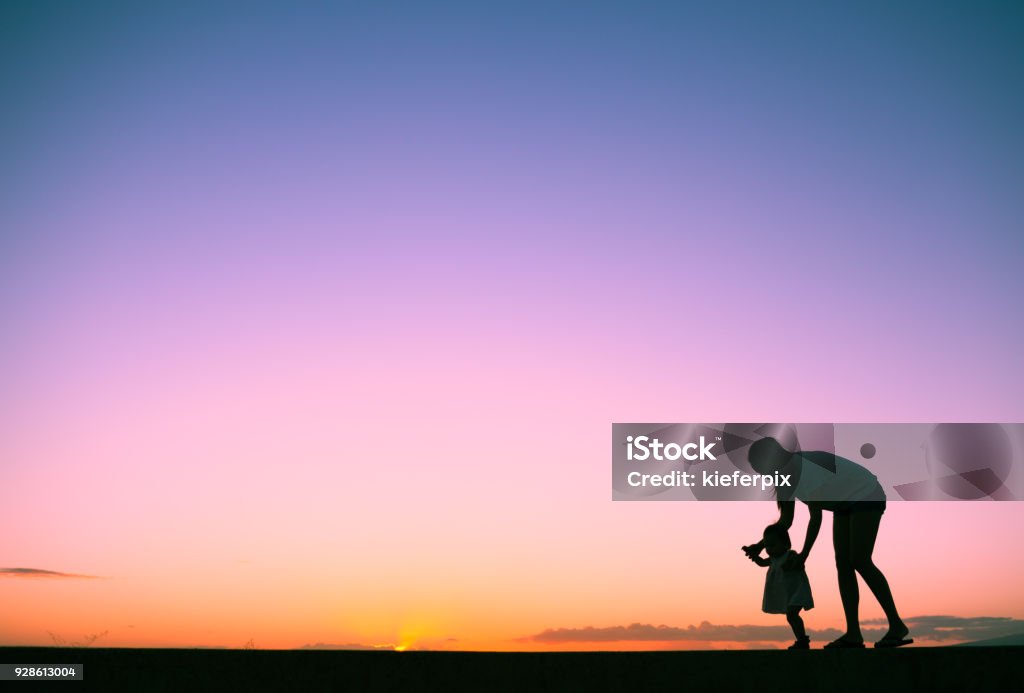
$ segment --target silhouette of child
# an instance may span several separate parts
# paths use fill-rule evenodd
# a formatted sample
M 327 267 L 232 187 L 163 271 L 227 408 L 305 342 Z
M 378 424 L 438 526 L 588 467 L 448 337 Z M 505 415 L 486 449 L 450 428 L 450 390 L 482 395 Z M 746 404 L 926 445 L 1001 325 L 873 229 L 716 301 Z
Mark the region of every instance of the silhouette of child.
M 787 649 L 809 649 L 809 638 L 799 611 L 813 608 L 813 600 L 808 578 L 802 562 L 790 560 L 797 554 L 792 549 L 789 535 L 787 530 L 778 525 L 770 525 L 763 531 L 763 547 L 769 558 L 761 558 L 759 549 L 755 554 L 752 547 L 743 547 L 748 557 L 759 566 L 768 567 L 762 605 L 764 613 L 785 614 L 797 640 Z

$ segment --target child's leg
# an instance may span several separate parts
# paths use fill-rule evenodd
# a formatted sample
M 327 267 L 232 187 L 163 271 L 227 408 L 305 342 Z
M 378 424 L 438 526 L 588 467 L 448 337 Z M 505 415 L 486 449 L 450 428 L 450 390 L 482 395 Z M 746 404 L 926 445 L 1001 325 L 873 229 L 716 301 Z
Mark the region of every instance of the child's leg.
M 786 617 L 797 639 L 800 640 L 806 638 L 806 633 L 804 623 L 800 615 L 801 607 L 796 606 L 787 608 Z

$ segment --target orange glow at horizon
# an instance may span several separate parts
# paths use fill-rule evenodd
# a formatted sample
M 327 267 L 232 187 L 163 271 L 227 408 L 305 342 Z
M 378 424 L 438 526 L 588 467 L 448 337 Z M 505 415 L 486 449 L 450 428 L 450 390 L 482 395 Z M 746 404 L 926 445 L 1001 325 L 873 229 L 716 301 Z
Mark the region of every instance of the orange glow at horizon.
M 81 575 L 111 573 L 98 579 L 0 577 L 0 594 L 6 609 L 0 645 L 82 643 L 100 633 L 93 646 L 242 647 L 251 640 L 257 648 L 284 649 L 312 646 L 364 648 L 521 651 L 691 649 L 713 646 L 748 647 L 750 643 L 713 643 L 701 641 L 539 641 L 531 638 L 550 629 L 625 626 L 635 623 L 684 628 L 702 623 L 784 626 L 784 619 L 759 612 L 763 572 L 745 560 L 738 549 L 771 515 L 769 508 L 722 504 L 672 503 L 615 504 L 607 522 L 591 522 L 593 536 L 578 535 L 571 521 L 535 534 L 538 541 L 519 543 L 490 524 L 478 528 L 480 545 L 490 546 L 488 563 L 460 545 L 457 533 L 395 545 L 372 566 L 350 562 L 343 551 L 334 558 L 287 544 L 265 546 L 261 557 L 240 562 L 216 557 L 215 545 L 198 541 L 187 548 L 166 540 L 122 554 L 98 546 L 59 567 Z M 886 570 L 904 616 L 939 614 L 1024 617 L 1018 588 L 1023 573 L 1020 559 L 999 548 L 1010 545 L 1022 515 L 1020 504 L 892 504 L 887 512 L 875 559 Z M 827 521 L 808 566 L 817 607 L 804 615 L 809 629 L 817 630 L 842 626 Z M 949 536 L 961 536 L 973 526 L 976 541 L 957 548 L 957 563 L 946 561 Z M 869 593 L 862 587 L 862 620 L 882 616 Z M 39 544 L 21 544 L 25 564 L 40 563 Z

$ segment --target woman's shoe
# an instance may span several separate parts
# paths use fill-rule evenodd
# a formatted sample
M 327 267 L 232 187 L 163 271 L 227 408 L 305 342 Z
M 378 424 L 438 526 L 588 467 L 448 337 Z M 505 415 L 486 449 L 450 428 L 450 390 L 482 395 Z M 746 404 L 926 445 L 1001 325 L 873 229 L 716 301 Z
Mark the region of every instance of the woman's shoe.
M 797 639 L 788 649 L 791 650 L 805 650 L 810 649 L 809 640 L 809 636 L 804 636 Z
M 892 648 L 899 647 L 913 643 L 913 639 L 909 637 L 909 629 L 901 621 L 900 625 L 886 633 L 881 640 L 877 641 L 873 646 L 877 648 Z

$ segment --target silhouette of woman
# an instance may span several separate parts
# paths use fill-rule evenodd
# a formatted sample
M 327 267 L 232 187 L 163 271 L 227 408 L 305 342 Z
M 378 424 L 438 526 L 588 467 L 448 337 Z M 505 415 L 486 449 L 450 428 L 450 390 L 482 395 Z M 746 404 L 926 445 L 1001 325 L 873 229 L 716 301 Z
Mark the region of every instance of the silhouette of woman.
M 864 644 L 859 622 L 859 593 L 857 574 L 861 576 L 881 606 L 888 620 L 889 630 L 874 647 L 897 647 L 911 643 L 909 630 L 898 614 L 887 579 L 871 558 L 880 522 L 885 509 L 885 494 L 876 477 L 868 470 L 847 459 L 825 452 L 789 452 L 775 438 L 767 437 L 756 441 L 749 447 L 748 460 L 757 473 L 770 474 L 776 471 L 790 474 L 795 481 L 789 489 L 777 487 L 777 502 L 780 512 L 779 526 L 788 530 L 793 523 L 795 499 L 805 503 L 811 515 L 802 551 L 790 559 L 802 566 L 815 542 L 820 528 L 823 510 L 833 511 L 833 540 L 839 587 L 846 623 L 846 632 L 825 648 L 863 648 Z M 760 542 L 742 549 L 748 553 L 760 553 L 763 547 Z

